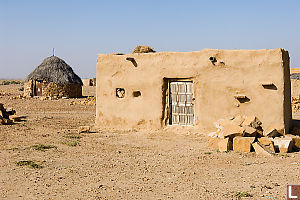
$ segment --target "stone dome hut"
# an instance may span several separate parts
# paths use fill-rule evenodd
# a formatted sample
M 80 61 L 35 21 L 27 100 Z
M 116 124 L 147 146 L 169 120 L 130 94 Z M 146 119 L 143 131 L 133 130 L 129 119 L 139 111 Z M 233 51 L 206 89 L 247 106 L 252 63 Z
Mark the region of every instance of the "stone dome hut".
M 82 96 L 82 86 L 83 84 L 81 78 L 75 74 L 71 67 L 63 60 L 55 56 L 50 56 L 43 60 L 43 61 L 33 72 L 29 74 L 25 81 L 24 86 L 24 96 L 29 97 L 38 96 L 59 98 L 66 97 L 74 98 Z

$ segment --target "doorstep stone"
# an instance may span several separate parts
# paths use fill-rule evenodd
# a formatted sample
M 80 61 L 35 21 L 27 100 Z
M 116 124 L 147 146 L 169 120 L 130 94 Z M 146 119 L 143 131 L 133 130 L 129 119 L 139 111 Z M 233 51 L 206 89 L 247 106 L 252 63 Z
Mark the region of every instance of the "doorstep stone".
M 238 136 L 242 136 L 244 131 L 244 128 L 234 124 L 226 124 L 220 131 L 218 136 L 221 138 L 228 138 L 226 137 L 232 138 Z
M 250 152 L 251 150 L 251 146 L 253 145 L 250 145 L 254 142 L 255 138 L 256 137 L 238 137 L 240 136 L 233 138 L 233 149 L 234 151 L 245 152 Z
M 275 149 L 274 144 L 272 139 L 267 137 L 262 137 L 257 139 L 259 140 L 258 141 L 260 145 L 261 145 L 270 151 L 270 152 L 275 153 Z
M 262 145 L 261 145 L 257 142 L 253 143 L 252 145 L 257 155 L 270 156 L 272 156 L 272 154 L 265 149 L 264 149 Z
M 276 150 L 279 150 L 280 153 L 287 153 L 292 151 L 293 143 L 293 142 L 292 138 L 276 138 L 272 141 L 274 141 L 274 145 Z

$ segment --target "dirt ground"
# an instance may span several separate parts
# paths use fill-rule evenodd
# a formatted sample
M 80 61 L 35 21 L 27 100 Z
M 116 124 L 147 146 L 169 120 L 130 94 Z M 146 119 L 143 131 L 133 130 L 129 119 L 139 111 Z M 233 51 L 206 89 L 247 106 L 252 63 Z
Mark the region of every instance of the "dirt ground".
M 0 103 L 4 103 L 4 107 L 12 107 L 16 110 L 18 115 L 26 116 L 26 120 L 10 125 L 0 125 L 0 199 L 144 199 L 238 199 L 244 193 L 252 196 L 244 199 L 285 199 L 287 184 L 300 184 L 300 152 L 279 155 L 272 157 L 264 157 L 258 156 L 254 153 L 240 153 L 231 151 L 226 153 L 221 153 L 207 148 L 207 137 L 202 133 L 182 132 L 176 133 L 171 130 L 147 132 L 133 131 L 112 131 L 96 130 L 91 133 L 77 134 L 77 127 L 84 125 L 93 125 L 95 116 L 95 105 L 70 105 L 70 101 L 79 101 L 83 99 L 40 100 L 36 98 L 28 99 L 12 99 L 22 93 L 19 89 L 22 85 L 0 85 Z M 18 166 L 17 162 L 26 160 L 35 162 L 39 168 L 34 168 L 27 166 Z M 55 148 L 48 149 L 43 151 L 34 149 L 33 145 L 37 144 L 50 145 Z M 84 95 L 95 95 L 95 87 L 84 87 Z M 300 115 L 295 114 L 295 118 Z

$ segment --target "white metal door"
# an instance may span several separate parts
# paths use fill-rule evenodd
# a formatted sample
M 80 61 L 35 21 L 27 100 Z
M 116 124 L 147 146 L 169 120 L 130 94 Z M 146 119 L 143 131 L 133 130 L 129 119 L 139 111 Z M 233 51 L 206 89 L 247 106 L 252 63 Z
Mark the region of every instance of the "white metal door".
M 193 125 L 194 123 L 194 102 L 193 87 L 193 83 L 191 82 L 183 82 L 175 81 L 170 83 L 169 87 L 170 91 L 170 124 L 175 125 Z

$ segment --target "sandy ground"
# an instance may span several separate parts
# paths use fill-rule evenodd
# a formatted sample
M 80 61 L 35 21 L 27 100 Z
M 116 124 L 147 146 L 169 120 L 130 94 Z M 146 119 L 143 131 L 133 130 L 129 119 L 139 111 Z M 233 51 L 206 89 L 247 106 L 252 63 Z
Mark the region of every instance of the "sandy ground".
M 69 105 L 71 101 L 80 101 L 80 99 L 46 100 L 33 99 L 13 99 L 13 97 L 23 92 L 17 90 L 21 85 L 0 86 L 0 102 L 4 103 L 5 107 L 14 107 L 19 115 L 27 116 L 26 120 L 12 125 L 0 125 L 0 199 L 162 199 L 238 199 L 236 192 L 246 192 L 253 196 L 244 199 L 285 199 L 287 184 L 300 184 L 300 153 L 281 154 L 270 158 L 258 156 L 254 153 L 241 153 L 235 152 L 221 153 L 207 148 L 207 137 L 200 133 L 162 131 L 144 132 L 134 131 L 130 132 L 97 130 L 92 133 L 81 134 L 79 138 L 73 138 L 77 135 L 77 128 L 82 125 L 93 125 L 95 116 L 95 106 L 75 104 Z M 31 160 L 43 167 L 37 169 L 26 166 L 19 166 L 15 163 L 22 160 Z M 41 151 L 31 148 L 35 144 L 53 145 L 57 148 Z M 95 95 L 94 87 L 84 87 L 84 95 Z M 3 96 L 3 92 L 10 94 L 9 96 Z

